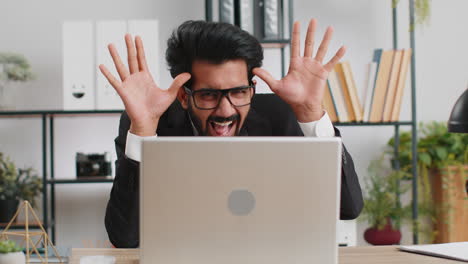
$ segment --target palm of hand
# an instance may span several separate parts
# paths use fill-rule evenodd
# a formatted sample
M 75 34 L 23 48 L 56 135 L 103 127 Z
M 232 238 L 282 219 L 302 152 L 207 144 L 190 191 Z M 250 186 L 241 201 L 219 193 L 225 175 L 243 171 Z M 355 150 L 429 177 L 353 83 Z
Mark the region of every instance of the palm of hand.
M 101 71 L 119 95 L 123 102 L 131 122 L 131 129 L 134 128 L 133 132 L 137 133 L 142 136 L 151 135 L 155 133 L 159 119 L 175 99 L 178 91 L 183 84 L 190 79 L 190 74 L 186 73 L 179 74 L 174 80 L 169 89 L 166 90 L 160 89 L 154 81 L 147 66 L 142 40 L 138 37 L 135 38 L 136 48 L 130 35 L 128 33 L 125 38 L 128 56 L 128 68 L 123 64 L 117 51 L 113 44 L 109 45 L 109 50 L 121 80 L 114 77 L 104 65 L 99 66 Z
M 139 119 L 148 120 L 161 116 L 174 100 L 173 96 L 166 90 L 159 88 L 148 72 L 137 72 L 127 77 L 122 83 L 122 98 L 125 98 L 124 102 L 126 111 L 131 119 L 138 122 Z
M 298 22 L 294 23 L 292 35 L 290 65 L 288 74 L 280 80 L 275 80 L 270 73 L 263 69 L 257 68 L 253 69 L 254 74 L 261 78 L 268 84 L 272 91 L 289 104 L 295 113 L 298 120 L 302 122 L 309 122 L 317 120 L 323 115 L 322 102 L 325 90 L 325 86 L 327 79 L 329 73 L 343 56 L 345 52 L 345 48 L 341 47 L 329 62 L 324 65 L 322 62 L 327 52 L 328 46 L 332 36 L 333 30 L 331 27 L 328 28 L 314 58 L 312 55 L 313 51 L 314 37 L 316 26 L 316 20 L 312 19 L 309 24 L 305 44 L 304 55 L 300 56 L 300 27 Z
M 288 74 L 280 81 L 281 83 L 275 91 L 275 93 L 291 105 L 302 105 L 308 103 L 312 105 L 320 105 L 323 97 L 325 84 L 327 79 L 328 73 L 321 63 L 312 58 L 306 57 L 296 57 L 291 59 L 290 68 Z

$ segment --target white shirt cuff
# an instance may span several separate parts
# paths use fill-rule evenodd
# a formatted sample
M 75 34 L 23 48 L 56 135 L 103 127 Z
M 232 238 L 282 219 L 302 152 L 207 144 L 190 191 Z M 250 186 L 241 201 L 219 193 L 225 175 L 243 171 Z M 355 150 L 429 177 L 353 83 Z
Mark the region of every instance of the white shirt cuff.
M 334 137 L 335 135 L 334 129 L 332 123 L 328 114 L 325 110 L 322 118 L 316 121 L 305 123 L 298 122 L 301 129 L 305 137 Z
M 157 137 L 157 135 L 144 137 L 138 136 L 133 134 L 129 131 L 128 130 L 126 141 L 125 155 L 129 158 L 135 161 L 140 162 L 141 162 L 141 147 L 143 139 L 153 139 Z
M 334 137 L 335 134 L 332 123 L 326 111 L 324 111 L 324 114 L 321 119 L 313 122 L 305 123 L 298 122 L 300 127 L 306 137 Z M 157 135 L 153 136 L 143 137 L 135 135 L 128 131 L 126 140 L 126 144 L 125 155 L 129 158 L 137 162 L 141 162 L 141 144 L 143 140 L 147 138 L 152 139 L 156 138 Z

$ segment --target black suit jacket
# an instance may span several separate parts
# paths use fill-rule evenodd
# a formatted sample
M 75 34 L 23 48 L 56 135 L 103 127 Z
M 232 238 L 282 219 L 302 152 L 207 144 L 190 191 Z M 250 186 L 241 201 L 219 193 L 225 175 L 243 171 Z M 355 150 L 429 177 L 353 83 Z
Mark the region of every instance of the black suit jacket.
M 126 157 L 125 152 L 126 137 L 130 126 L 128 115 L 124 112 L 120 118 L 119 134 L 115 141 L 117 155 L 116 168 L 116 174 L 106 212 L 105 223 L 109 238 L 112 244 L 117 247 L 138 247 L 139 243 L 139 163 Z M 273 94 L 263 94 L 254 96 L 251 107 L 240 135 L 257 136 L 304 136 L 292 111 L 286 103 Z M 363 203 L 361 190 L 355 170 L 352 158 L 343 145 L 340 219 L 353 219 L 357 217 L 362 209 Z M 193 130 L 186 111 L 175 101 L 160 119 L 157 131 L 157 136 L 193 136 Z M 339 130 L 335 128 L 335 135 L 340 136 Z

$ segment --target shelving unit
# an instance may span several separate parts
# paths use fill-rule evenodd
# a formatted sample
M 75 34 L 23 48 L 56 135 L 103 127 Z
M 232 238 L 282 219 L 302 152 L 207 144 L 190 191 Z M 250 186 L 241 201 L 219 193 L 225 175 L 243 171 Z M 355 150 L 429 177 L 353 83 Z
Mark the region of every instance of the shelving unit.
M 43 227 L 48 231 L 53 243 L 55 243 L 56 234 L 55 207 L 55 185 L 60 184 L 103 183 L 113 183 L 113 178 L 91 178 L 63 179 L 56 179 L 54 171 L 54 118 L 57 116 L 64 117 L 97 115 L 104 116 L 114 115 L 122 113 L 122 110 L 78 110 L 74 111 L 52 110 L 42 110 L 40 111 L 0 111 L 0 118 L 26 118 L 30 117 L 41 118 L 42 156 L 42 174 L 43 184 L 42 195 Z M 19 223 L 14 226 L 15 229 L 21 229 L 25 227 L 20 223 Z M 50 200 L 49 197 L 49 193 L 48 186 L 50 186 Z M 50 174 L 48 174 L 48 163 L 50 170 Z M 4 225 L 0 224 L 0 229 L 2 229 Z

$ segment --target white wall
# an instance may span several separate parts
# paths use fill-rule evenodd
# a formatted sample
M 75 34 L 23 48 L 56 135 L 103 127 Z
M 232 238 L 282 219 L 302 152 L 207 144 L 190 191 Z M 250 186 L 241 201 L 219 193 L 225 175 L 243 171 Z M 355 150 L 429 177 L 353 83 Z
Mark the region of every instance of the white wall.
M 30 61 L 39 78 L 25 85 L 21 85 L 18 107 L 22 109 L 56 109 L 61 103 L 61 21 L 71 19 L 121 19 L 152 18 L 160 20 L 160 50 L 161 86 L 167 86 L 171 81 L 164 59 L 165 42 L 173 28 L 188 19 L 204 19 L 204 0 L 190 1 L 175 0 L 169 1 L 139 0 L 65 1 L 55 0 L 33 1 L 20 0 L 14 1 L 1 0 L 2 12 L 0 19 L 0 51 L 22 52 Z M 416 30 L 417 102 L 418 120 L 446 120 L 454 102 L 467 86 L 468 52 L 468 37 L 466 30 L 468 19 L 464 14 L 468 7 L 467 0 L 432 0 L 432 25 Z M 295 16 L 305 28 L 309 18 L 316 17 L 319 22 L 318 36 L 322 36 L 326 25 L 334 25 L 336 35 L 329 50 L 336 50 L 342 43 L 349 48 L 345 59 L 351 62 L 358 85 L 362 87 L 365 65 L 370 61 L 373 48 L 392 48 L 392 38 L 390 1 L 360 0 L 351 1 L 339 0 L 326 0 L 319 1 L 295 0 Z M 110 184 L 57 186 L 58 244 L 77 247 L 83 246 L 82 240 L 102 241 L 107 239 L 103 224 L 104 212 L 110 189 Z M 103 117 L 91 116 L 87 117 L 66 118 L 60 117 L 56 119 L 56 168 L 56 177 L 70 178 L 74 177 L 74 155 L 76 151 L 95 152 L 109 151 L 114 153 L 113 140 L 117 133 L 118 116 Z M 32 118 L 19 119 L 0 119 L 0 151 L 7 153 L 20 165 L 33 166 L 42 172 L 40 133 L 40 120 Z M 366 175 L 366 169 L 370 160 L 380 153 L 394 130 L 390 127 L 345 127 L 341 129 L 345 143 L 353 155 L 361 182 Z M 407 19 L 407 0 L 400 0 L 399 14 L 400 18 L 399 31 L 399 47 L 409 47 Z M 409 120 L 409 89 L 406 89 L 402 119 Z M 364 244 L 361 238 L 365 223 L 359 224 L 358 244 Z M 411 234 L 404 233 L 403 243 L 411 243 Z

